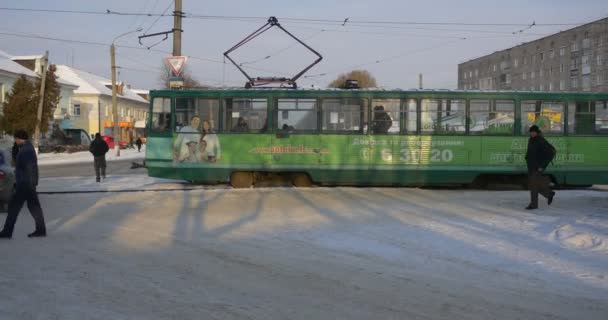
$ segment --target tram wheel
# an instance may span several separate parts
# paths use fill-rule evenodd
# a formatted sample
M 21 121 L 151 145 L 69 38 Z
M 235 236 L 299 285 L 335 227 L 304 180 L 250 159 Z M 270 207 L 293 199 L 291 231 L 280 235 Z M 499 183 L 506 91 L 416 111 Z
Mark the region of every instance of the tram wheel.
M 252 172 L 233 172 L 230 179 L 230 183 L 233 188 L 249 188 L 253 185 L 254 181 L 254 176 Z
M 296 187 L 312 187 L 313 183 L 309 176 L 306 174 L 302 173 L 300 174 L 294 174 L 292 177 L 292 184 Z

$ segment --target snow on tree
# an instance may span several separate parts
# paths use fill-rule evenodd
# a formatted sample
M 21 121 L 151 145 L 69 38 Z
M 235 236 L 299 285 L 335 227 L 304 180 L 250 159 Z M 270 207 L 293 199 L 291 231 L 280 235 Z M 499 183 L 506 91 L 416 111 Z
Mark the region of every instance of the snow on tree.
M 354 70 L 344 74 L 340 75 L 327 86 L 333 88 L 345 88 L 345 84 L 347 80 L 357 80 L 359 88 L 373 88 L 377 87 L 377 83 L 375 77 L 372 76 L 371 73 L 365 70 Z

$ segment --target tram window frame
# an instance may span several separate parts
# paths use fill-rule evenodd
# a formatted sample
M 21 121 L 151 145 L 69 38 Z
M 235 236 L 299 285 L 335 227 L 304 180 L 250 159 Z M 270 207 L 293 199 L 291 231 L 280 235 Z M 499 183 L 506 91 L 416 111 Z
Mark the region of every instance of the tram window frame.
M 368 128 L 367 117 L 367 107 L 369 104 L 367 99 L 361 98 L 325 98 L 321 100 L 320 109 L 321 119 L 321 133 L 340 134 L 365 134 Z M 345 102 L 358 101 L 359 103 L 359 112 L 348 112 L 350 113 L 359 114 L 359 128 L 354 130 L 336 129 L 327 129 L 325 121 L 329 113 L 329 124 L 333 121 L 334 115 L 331 113 L 335 113 L 337 118 L 337 124 L 341 124 L 340 114 L 345 112 L 339 110 L 338 112 L 331 110 L 327 114 L 326 103 L 329 101 L 339 101 L 338 106 L 342 107 L 345 106 L 356 106 L 356 104 L 345 104 Z M 346 118 L 344 118 L 342 123 L 346 123 Z
M 404 126 L 404 133 L 406 134 L 415 135 L 419 134 L 419 127 L 420 127 L 418 119 L 419 112 L 419 99 L 409 98 L 403 100 Z M 413 124 L 413 129 L 411 125 L 411 124 Z
M 374 135 L 399 135 L 401 132 L 401 125 L 403 117 L 403 107 L 402 109 L 403 99 L 397 99 L 393 98 L 379 99 L 372 99 L 371 107 L 372 106 L 371 114 L 370 125 L 368 125 L 369 132 L 367 133 Z M 387 131 L 388 132 L 374 132 L 375 123 L 376 121 L 375 119 L 376 115 L 381 113 L 381 111 L 375 109 L 381 106 L 385 114 L 388 114 L 391 119 L 391 124 Z M 389 106 L 387 111 L 387 105 Z M 384 119 L 379 121 L 385 121 Z
M 274 118 L 276 119 L 274 127 L 275 132 L 304 133 L 315 133 L 319 132 L 319 100 L 315 98 L 276 98 L 274 101 Z M 290 121 L 282 121 L 286 113 L 288 119 L 290 112 L 306 112 L 314 114 L 314 128 L 309 128 L 301 129 L 293 125 L 287 123 Z M 312 103 L 312 108 L 298 108 L 299 101 L 306 103 Z M 295 107 L 293 108 L 282 108 L 281 103 L 290 104 L 288 103 L 293 103 Z M 285 124 L 288 128 L 283 128 Z M 309 116 L 307 114 L 303 117 Z
M 540 115 L 551 113 L 556 113 L 555 111 L 545 112 L 546 108 L 552 108 L 559 105 L 561 108 L 559 125 L 560 123 L 560 131 L 548 130 L 540 128 L 544 135 L 553 136 L 560 136 L 565 134 L 565 129 L 566 101 L 552 100 L 522 100 L 520 103 L 520 113 L 521 135 L 528 135 L 530 126 L 536 123 L 536 118 Z M 530 121 L 530 113 L 534 113 L 535 120 Z M 530 111 L 525 109 L 529 106 L 534 106 L 534 110 Z M 550 125 L 553 126 L 553 122 L 550 118 L 551 122 Z
M 469 135 L 496 136 L 512 136 L 515 132 L 515 117 L 516 113 L 515 102 L 514 100 L 500 99 L 470 99 L 469 102 L 468 131 Z M 502 130 L 495 130 L 493 133 L 489 125 L 482 130 L 471 130 L 475 127 L 474 122 L 476 114 L 487 114 L 487 118 L 483 121 L 488 122 L 493 119 L 497 119 L 500 114 L 511 115 L 510 120 L 512 120 L 510 131 Z M 487 110 L 473 110 L 478 106 L 487 106 Z M 508 105 L 508 109 L 503 107 Z M 475 124 L 479 122 L 476 120 Z
M 271 98 L 264 97 L 260 98 L 256 97 L 255 98 L 245 97 L 226 97 L 222 99 L 223 106 L 222 119 L 222 133 L 237 134 L 251 134 L 268 133 L 270 132 L 269 123 L 269 118 L 270 114 L 268 110 L 268 103 Z M 265 120 L 262 122 L 258 122 L 262 125 L 258 128 L 251 128 L 249 119 L 246 119 L 248 128 L 243 131 L 236 131 L 235 126 L 241 116 L 242 109 L 241 111 L 234 111 L 234 101 L 241 101 L 246 100 L 251 101 L 252 105 L 251 110 L 246 110 L 249 111 L 264 112 L 265 116 Z M 234 118 L 235 112 L 239 113 L 237 117 Z M 259 109 L 256 109 L 256 105 L 253 104 L 259 104 Z M 234 119 L 238 119 L 235 122 Z
M 420 100 L 420 106 L 419 110 L 420 116 L 420 135 L 466 135 L 466 99 L 432 98 L 424 98 Z M 447 130 L 437 130 L 444 125 L 441 120 L 452 114 L 444 115 L 442 114 L 452 112 L 451 108 L 452 102 L 456 102 L 463 107 L 453 113 L 460 116 L 462 122 L 460 130 L 455 131 Z M 422 120 L 425 114 L 429 114 L 431 117 L 433 127 L 430 129 L 425 129 Z M 429 110 L 424 110 L 425 107 L 425 103 L 431 103 L 433 102 L 437 105 L 433 108 L 426 108 Z M 449 105 L 450 110 L 443 110 L 444 105 Z
M 171 134 L 173 125 L 172 118 L 172 105 L 173 99 L 170 97 L 153 97 L 151 105 L 152 105 L 150 114 L 149 115 L 149 133 L 152 135 L 158 135 Z M 160 105 L 155 104 L 158 100 L 162 101 Z
M 205 121 L 209 122 L 210 132 L 217 132 L 219 126 L 220 104 L 220 100 L 217 98 L 193 97 L 178 97 L 174 99 L 175 105 L 173 117 L 174 119 L 173 131 L 176 133 L 182 133 L 191 131 L 192 129 L 196 129 L 198 134 L 203 132 L 203 130 Z M 187 107 L 194 107 L 184 110 L 180 109 L 180 100 L 194 100 L 194 105 Z M 178 117 L 183 113 L 187 113 L 186 118 L 178 128 Z M 192 120 L 195 116 L 199 118 L 199 122 L 197 128 L 192 128 Z M 198 104 L 203 101 L 209 101 L 213 104 L 207 106 Z M 207 112 L 208 117 L 205 117 L 205 108 L 211 112 Z M 190 111 L 192 109 L 192 115 L 190 115 Z M 184 131 L 184 128 L 190 127 Z

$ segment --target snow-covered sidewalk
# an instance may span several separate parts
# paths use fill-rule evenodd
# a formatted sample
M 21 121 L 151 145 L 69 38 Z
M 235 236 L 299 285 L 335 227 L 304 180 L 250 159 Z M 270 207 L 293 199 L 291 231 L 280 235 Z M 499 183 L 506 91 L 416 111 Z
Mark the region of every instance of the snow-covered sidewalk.
M 93 162 L 93 157 L 90 152 L 86 151 L 81 152 L 71 153 L 43 153 L 38 155 L 38 165 L 52 165 L 76 163 Z M 106 155 L 106 161 L 112 161 L 127 160 L 140 161 L 145 158 L 145 144 L 142 148 L 141 152 L 138 152 L 137 149 L 126 149 L 120 150 L 120 155 L 118 158 L 113 150 L 110 150 Z

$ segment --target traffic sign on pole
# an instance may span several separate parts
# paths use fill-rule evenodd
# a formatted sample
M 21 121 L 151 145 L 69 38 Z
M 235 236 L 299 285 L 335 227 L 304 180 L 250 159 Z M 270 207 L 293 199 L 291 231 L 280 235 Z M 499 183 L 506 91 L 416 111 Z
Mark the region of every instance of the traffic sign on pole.
M 173 73 L 174 76 L 177 77 L 181 74 L 184 68 L 185 64 L 187 60 L 187 56 L 172 56 L 166 58 L 166 61 L 168 65 Z

